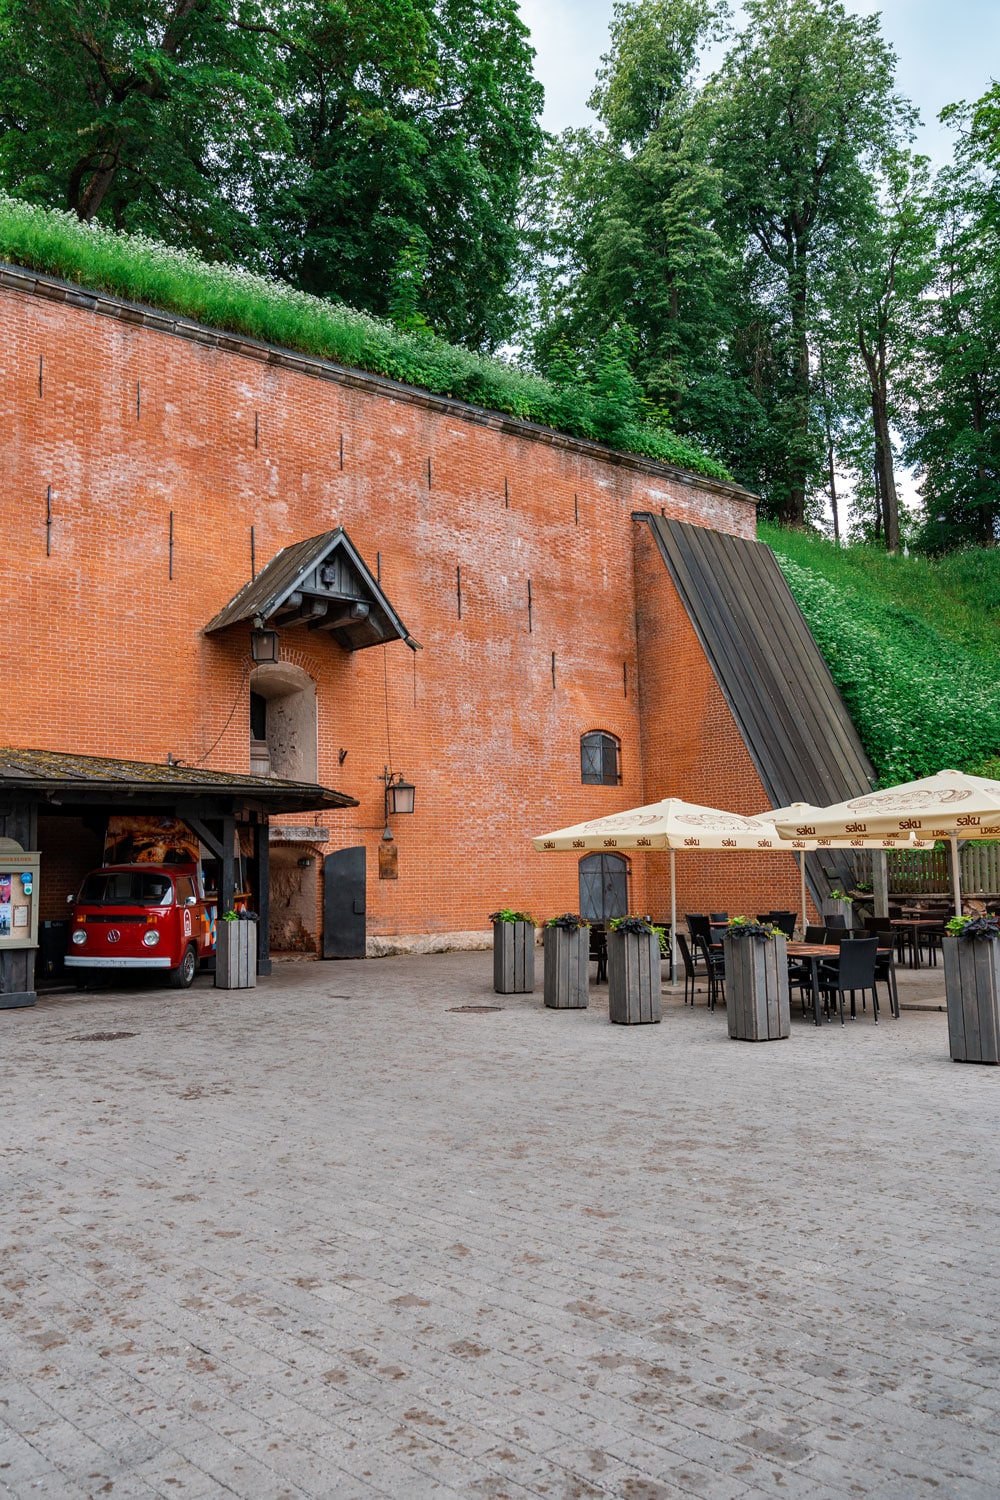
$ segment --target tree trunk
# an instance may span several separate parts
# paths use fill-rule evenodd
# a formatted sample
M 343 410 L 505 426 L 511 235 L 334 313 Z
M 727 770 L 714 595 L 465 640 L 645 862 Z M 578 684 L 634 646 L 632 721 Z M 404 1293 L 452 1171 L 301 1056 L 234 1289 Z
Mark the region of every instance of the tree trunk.
M 791 277 L 793 369 L 793 415 L 789 462 L 789 490 L 782 520 L 787 524 L 799 527 L 804 526 L 806 494 L 809 472 L 810 371 L 807 321 L 808 303 L 807 271 L 804 250 L 799 249 L 795 256 Z
M 880 388 L 872 390 L 872 410 L 875 441 L 875 460 L 886 548 L 889 553 L 897 552 L 899 545 L 899 515 L 887 411 L 887 400 L 883 376 L 879 383 Z

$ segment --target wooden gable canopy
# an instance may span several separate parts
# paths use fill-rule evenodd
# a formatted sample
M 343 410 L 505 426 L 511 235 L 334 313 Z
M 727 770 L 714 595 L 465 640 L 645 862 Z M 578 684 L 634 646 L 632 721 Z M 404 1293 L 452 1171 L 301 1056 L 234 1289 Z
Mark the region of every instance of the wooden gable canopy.
M 328 634 L 345 650 L 352 651 L 402 638 L 414 650 L 418 645 L 412 638 L 343 528 L 338 528 L 283 548 L 204 628 L 208 635 L 247 620 L 258 627 L 285 629 L 299 627 Z

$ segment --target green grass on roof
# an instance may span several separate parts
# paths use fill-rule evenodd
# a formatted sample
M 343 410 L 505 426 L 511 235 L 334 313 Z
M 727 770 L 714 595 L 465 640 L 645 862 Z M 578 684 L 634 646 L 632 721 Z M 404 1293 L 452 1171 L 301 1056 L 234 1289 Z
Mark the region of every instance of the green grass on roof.
M 968 549 L 938 558 L 891 556 L 875 546 L 841 548 L 814 535 L 761 524 L 758 535 L 773 548 L 794 595 L 813 632 L 883 786 L 926 775 L 946 767 L 995 776 L 1000 768 L 1000 675 L 997 668 L 1000 645 L 1000 550 Z
M 628 413 L 580 388 L 552 382 L 499 360 L 480 356 L 432 336 L 405 334 L 388 322 L 236 268 L 211 263 L 142 236 L 126 235 L 80 223 L 74 215 L 25 203 L 0 193 L 0 260 L 171 312 L 207 325 L 313 355 L 506 414 L 725 481 L 732 479 L 724 467 L 691 443 L 652 423 L 631 420 Z

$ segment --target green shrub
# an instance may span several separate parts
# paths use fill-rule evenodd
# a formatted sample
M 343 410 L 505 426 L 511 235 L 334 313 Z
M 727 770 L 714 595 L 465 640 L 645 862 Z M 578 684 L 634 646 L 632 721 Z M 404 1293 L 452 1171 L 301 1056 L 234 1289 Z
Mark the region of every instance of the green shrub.
M 313 355 L 586 438 L 725 481 L 731 478 L 725 468 L 690 442 L 651 423 L 629 421 L 615 403 L 570 385 L 556 384 L 498 359 L 485 358 L 420 331 L 408 333 L 387 322 L 237 268 L 212 263 L 139 235 L 118 234 L 106 228 L 81 224 L 73 214 L 31 205 L 0 193 L 0 259 L 92 289 L 156 307 L 207 325 Z

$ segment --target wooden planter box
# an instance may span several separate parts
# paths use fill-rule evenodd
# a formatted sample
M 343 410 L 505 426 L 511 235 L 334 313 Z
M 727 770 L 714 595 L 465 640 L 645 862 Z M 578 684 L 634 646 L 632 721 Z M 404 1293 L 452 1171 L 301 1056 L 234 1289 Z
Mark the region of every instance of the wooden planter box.
M 982 941 L 945 937 L 943 941 L 944 967 L 951 1059 L 963 1062 L 1000 1063 L 1000 1015 L 998 1011 L 998 994 L 1000 990 L 1000 940 Z
M 496 922 L 493 927 L 494 989 L 496 993 L 503 994 L 532 992 L 534 988 L 534 954 L 535 928 L 531 922 Z
M 544 1003 L 546 1007 L 560 1009 L 586 1008 L 589 1003 L 590 929 L 585 927 L 575 930 L 547 926 L 544 932 Z
M 215 986 L 222 988 L 243 988 L 256 987 L 257 977 L 257 922 L 239 920 L 227 922 L 220 918 L 217 923 Z
M 834 900 L 824 900 L 822 904 L 822 912 L 824 917 L 835 915 L 844 917 L 847 931 L 852 931 L 854 927 L 854 907 L 853 902 Z
M 786 940 L 783 936 L 765 942 L 749 937 L 734 939 L 726 935 L 723 939 L 727 1019 L 730 1038 L 755 1042 L 783 1039 L 790 1035 L 790 1011 Z
M 610 931 L 608 937 L 609 1020 L 617 1024 L 643 1024 L 660 1022 L 661 956 L 657 934 L 639 934 Z

